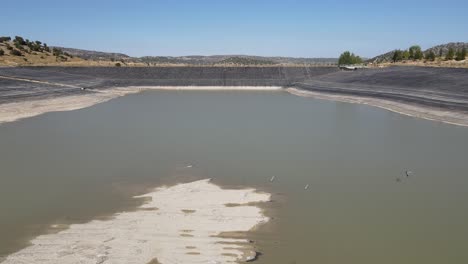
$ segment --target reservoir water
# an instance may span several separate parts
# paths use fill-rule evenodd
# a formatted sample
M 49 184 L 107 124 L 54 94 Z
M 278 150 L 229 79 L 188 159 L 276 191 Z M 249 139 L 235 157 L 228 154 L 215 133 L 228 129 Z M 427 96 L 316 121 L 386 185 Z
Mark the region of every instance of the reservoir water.
M 308 263 L 413 264 L 468 263 L 468 128 L 418 119 L 367 106 L 310 99 L 279 92 L 149 91 L 116 99 L 77 111 L 50 113 L 0 126 L 0 257 L 26 246 L 30 238 L 47 232 L 50 225 L 77 223 L 106 217 L 123 210 L 132 210 L 140 201 L 130 198 L 156 186 L 212 177 L 214 182 L 227 187 L 254 187 L 273 194 L 273 200 L 264 210 L 273 220 L 260 227 L 249 236 L 262 254 L 257 263 Z

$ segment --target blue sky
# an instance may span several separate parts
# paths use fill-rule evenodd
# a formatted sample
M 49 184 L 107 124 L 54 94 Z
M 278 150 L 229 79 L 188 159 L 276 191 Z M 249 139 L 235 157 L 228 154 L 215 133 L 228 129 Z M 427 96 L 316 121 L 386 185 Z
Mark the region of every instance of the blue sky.
M 419 44 L 424 48 L 443 43 L 457 41 L 468 42 L 468 0 L 426 1 L 397 0 L 389 1 L 366 1 L 358 0 L 340 1 L 330 0 L 326 1 L 286 0 L 282 1 L 246 0 L 146 0 L 121 1 L 117 0 L 82 0 L 78 1 L 56 0 L 25 1 L 1 1 L 0 35 L 20 35 L 33 40 L 40 40 L 53 45 L 104 51 L 121 52 L 134 56 L 153 55 L 177 56 L 182 55 L 246 54 L 268 56 L 320 57 L 337 57 L 343 50 L 349 50 L 362 56 L 369 57 L 397 48 L 405 48 L 413 44 Z

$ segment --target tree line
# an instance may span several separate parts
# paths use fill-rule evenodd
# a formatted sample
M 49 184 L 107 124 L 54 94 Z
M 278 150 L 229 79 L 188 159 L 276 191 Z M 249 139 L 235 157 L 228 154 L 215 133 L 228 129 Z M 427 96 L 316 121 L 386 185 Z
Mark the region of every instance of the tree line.
M 7 50 L 9 50 L 11 55 L 18 56 L 23 56 L 23 52 L 24 53 L 45 52 L 50 53 L 58 59 L 63 60 L 67 60 L 66 56 L 67 57 L 72 58 L 74 57 L 66 52 L 64 52 L 58 48 L 50 48 L 47 44 L 40 41 L 31 41 L 20 36 L 16 36 L 12 39 L 11 37 L 6 36 L 2 36 L 0 39 L 0 43 L 5 43 Z M 0 56 L 4 55 L 4 51 L 0 49 Z M 13 44 L 13 48 L 10 44 Z
M 414 61 L 426 59 L 426 60 L 433 61 L 438 57 L 446 60 L 452 60 L 454 59 L 458 61 L 465 60 L 466 56 L 466 48 L 464 47 L 455 51 L 454 48 L 450 47 L 445 57 L 444 58 L 442 49 L 439 50 L 439 54 L 437 56 L 433 50 L 431 50 L 424 55 L 422 51 L 420 46 L 416 45 L 412 45 L 409 49 L 405 50 L 395 50 L 392 57 L 392 62 L 397 62 L 407 60 L 412 60 Z
M 443 49 L 439 49 L 439 54 L 437 54 L 432 50 L 428 51 L 425 55 L 424 53 L 419 45 L 414 45 L 405 50 L 398 50 L 400 49 L 394 51 L 391 59 L 394 63 L 396 62 L 410 60 L 415 61 L 422 60 L 435 61 L 437 57 L 447 61 L 452 60 L 462 61 L 466 59 L 467 51 L 465 47 L 456 50 L 452 47 L 449 48 L 447 54 L 443 55 Z M 360 64 L 363 62 L 361 58 L 353 53 L 346 51 L 339 56 L 338 62 L 339 65 L 347 65 Z

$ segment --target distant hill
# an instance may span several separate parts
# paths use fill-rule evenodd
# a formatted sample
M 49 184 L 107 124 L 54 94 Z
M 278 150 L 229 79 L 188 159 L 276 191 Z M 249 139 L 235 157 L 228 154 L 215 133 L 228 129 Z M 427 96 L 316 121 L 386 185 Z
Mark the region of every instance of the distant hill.
M 23 65 L 60 65 L 64 64 L 78 66 L 150 66 L 167 65 L 222 66 L 226 65 L 239 66 L 300 65 L 311 65 L 322 66 L 337 65 L 338 58 L 305 58 L 283 57 L 269 57 L 242 55 L 224 55 L 202 56 L 197 55 L 189 56 L 154 56 L 134 57 L 121 53 L 104 52 L 55 46 L 49 46 L 39 41 L 32 41 L 18 37 L 13 38 L 9 37 L 0 37 L 0 65 L 20 66 Z
M 456 50 L 460 50 L 464 48 L 468 49 L 468 42 L 454 42 L 445 44 L 441 45 L 438 45 L 428 49 L 424 51 L 424 54 L 426 54 L 432 51 L 436 54 L 439 55 L 441 51 L 443 56 L 447 55 L 449 48 L 453 48 L 456 52 Z
M 90 60 L 111 60 L 111 59 L 115 60 L 130 59 L 130 56 L 120 53 L 116 53 L 104 52 L 87 50 L 72 48 L 60 47 L 56 47 L 71 55 L 79 57 L 83 59 Z
M 98 61 L 121 61 L 137 63 L 142 63 L 148 66 L 164 64 L 187 65 L 261 65 L 295 65 L 299 64 L 316 65 L 335 65 L 337 62 L 337 58 L 305 58 L 283 57 L 269 57 L 242 55 L 220 55 L 204 56 L 200 55 L 182 56 L 154 56 L 132 57 L 126 54 L 95 51 L 62 47 L 56 47 L 71 55 L 87 60 Z
M 223 55 L 201 56 L 193 56 L 181 56 L 177 57 L 165 56 L 147 56 L 139 58 L 142 62 L 150 64 L 176 64 L 199 65 L 217 65 L 224 64 L 247 65 L 294 65 L 298 64 L 319 65 L 332 65 L 337 63 L 337 58 L 304 58 L 282 57 L 267 57 L 243 55 Z
M 455 51 L 464 47 L 468 49 L 468 43 L 464 42 L 451 42 L 453 43 L 449 43 L 435 46 L 423 51 L 424 55 L 428 54 L 431 50 L 432 51 L 437 55 L 439 55 L 442 50 L 442 56 L 445 56 L 448 52 L 449 48 L 453 48 Z M 370 61 L 368 62 L 379 63 L 392 62 L 393 55 L 395 51 L 396 50 L 393 50 L 386 53 L 377 56 L 367 61 Z
M 284 57 L 269 57 L 245 55 L 221 55 L 203 56 L 199 55 L 185 56 L 154 56 L 132 57 L 126 54 L 118 53 L 96 51 L 72 48 L 47 46 L 46 44 L 40 41 L 32 41 L 18 37 L 0 37 L 0 66 L 5 65 L 9 66 L 44 65 L 96 66 L 203 66 L 273 66 L 277 65 L 288 66 L 306 65 L 313 66 L 328 66 L 337 65 L 339 59 L 335 58 L 306 58 Z M 435 46 L 423 51 L 424 56 L 432 52 L 439 58 L 435 59 L 414 61 L 403 59 L 400 63 L 426 66 L 430 64 L 447 67 L 464 65 L 468 65 L 467 60 L 447 61 L 443 59 L 447 54 L 449 49 L 452 48 L 456 51 L 464 48 L 468 49 L 468 43 L 464 42 L 454 42 Z M 393 50 L 365 61 L 375 63 L 388 63 L 392 62 L 395 50 Z
M 392 60 L 393 55 L 395 51 L 396 50 L 393 50 L 388 52 L 374 57 L 368 60 L 368 62 L 379 63 L 387 62 L 391 62 Z
M 262 59 L 258 59 L 242 57 L 230 57 L 226 59 L 219 62 L 219 64 L 227 65 L 231 64 L 232 65 L 270 65 L 279 64 L 275 62 L 274 61 Z

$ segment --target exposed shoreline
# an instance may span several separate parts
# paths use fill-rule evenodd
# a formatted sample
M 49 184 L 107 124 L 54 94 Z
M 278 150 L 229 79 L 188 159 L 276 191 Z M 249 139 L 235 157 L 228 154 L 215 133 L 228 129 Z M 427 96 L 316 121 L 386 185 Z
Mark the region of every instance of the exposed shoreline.
M 108 220 L 94 220 L 88 223 L 72 225 L 65 229 L 56 225 L 50 227 L 59 230 L 50 234 L 42 235 L 31 240 L 31 245 L 6 257 L 3 263 L 7 264 L 36 263 L 39 259 L 41 263 L 100 263 L 104 262 L 125 263 L 157 263 L 223 263 L 253 259 L 257 254 L 248 239 L 232 236 L 228 234 L 250 231 L 260 224 L 268 222 L 269 218 L 264 215 L 262 209 L 251 204 L 267 202 L 271 199 L 271 194 L 260 193 L 253 189 L 224 189 L 212 183 L 208 179 L 166 187 L 159 187 L 148 193 L 134 198 L 143 198 L 148 201 L 134 211 L 118 213 Z
M 460 112 L 447 110 L 439 108 L 399 102 L 377 98 L 335 93 L 319 92 L 290 87 L 285 89 L 278 86 L 168 86 L 130 86 L 128 87 L 122 87 L 106 89 L 93 89 L 88 93 L 81 95 L 72 95 L 33 100 L 28 100 L 16 102 L 0 104 L 0 124 L 17 121 L 26 118 L 32 117 L 50 112 L 70 111 L 85 108 L 123 96 L 151 90 L 172 91 L 284 91 L 297 96 L 308 97 L 325 100 L 362 104 L 376 107 L 397 113 L 403 115 L 460 126 L 468 126 L 468 115 Z
M 297 96 L 308 97 L 325 100 L 368 105 L 371 106 L 383 109 L 403 115 L 434 121 L 441 122 L 453 125 L 464 126 L 468 126 L 468 115 L 463 113 L 435 108 L 436 107 L 421 106 L 405 103 L 396 102 L 396 101 L 377 98 L 358 96 L 343 94 L 320 92 L 306 90 L 295 88 L 286 88 L 286 91 Z
M 137 86 L 124 87 L 104 89 L 97 89 L 87 90 L 91 92 L 81 95 L 72 95 L 32 100 L 27 100 L 9 103 L 0 104 L 0 126 L 2 123 L 13 122 L 22 119 L 32 117 L 46 113 L 51 112 L 70 111 L 84 108 L 108 101 L 112 99 L 127 95 L 150 90 L 199 91 L 279 91 L 284 89 L 278 86 L 228 86 L 224 87 L 220 86 Z

